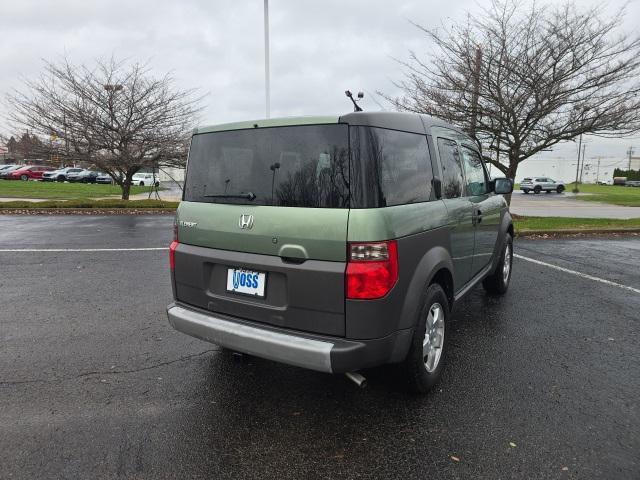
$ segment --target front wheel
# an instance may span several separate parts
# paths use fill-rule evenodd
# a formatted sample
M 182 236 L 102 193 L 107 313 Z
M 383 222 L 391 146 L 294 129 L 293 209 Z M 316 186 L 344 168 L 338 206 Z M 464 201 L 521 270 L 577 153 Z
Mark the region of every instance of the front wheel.
M 542 190 L 540 186 L 535 186 L 533 190 L 535 194 L 539 194 L 541 191 Z
M 513 240 L 510 234 L 507 233 L 504 245 L 500 253 L 500 258 L 493 273 L 484 279 L 482 283 L 484 288 L 488 293 L 500 295 L 504 294 L 508 289 L 511 277 L 513 256 Z
M 565 189 L 566 188 L 562 185 L 559 185 L 556 190 L 558 194 L 562 193 Z
M 424 293 L 422 305 L 410 348 L 402 367 L 406 376 L 409 389 L 415 393 L 426 393 L 436 384 L 440 377 L 444 366 L 445 354 L 445 326 L 450 314 L 448 299 L 440 284 L 431 284 Z
M 24 174 L 22 175 L 21 175 L 20 179 L 23 181 L 28 181 L 29 178 L 28 175 Z

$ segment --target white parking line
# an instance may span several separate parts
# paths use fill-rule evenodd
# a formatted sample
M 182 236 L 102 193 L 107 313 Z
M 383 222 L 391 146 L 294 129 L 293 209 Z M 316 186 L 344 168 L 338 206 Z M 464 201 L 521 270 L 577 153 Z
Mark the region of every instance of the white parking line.
M 168 251 L 168 246 L 166 247 L 154 247 L 132 248 L 84 248 L 74 249 L 70 248 L 50 249 L 0 249 L 0 253 L 37 253 L 44 252 L 42 253 L 51 252 L 115 252 L 138 251 L 161 251 L 163 250 Z
M 640 294 L 640 289 L 621 284 L 615 282 L 590 275 L 555 265 L 551 264 L 527 257 L 518 254 L 514 254 L 514 257 L 536 264 L 544 266 L 560 271 L 605 284 L 625 289 Z

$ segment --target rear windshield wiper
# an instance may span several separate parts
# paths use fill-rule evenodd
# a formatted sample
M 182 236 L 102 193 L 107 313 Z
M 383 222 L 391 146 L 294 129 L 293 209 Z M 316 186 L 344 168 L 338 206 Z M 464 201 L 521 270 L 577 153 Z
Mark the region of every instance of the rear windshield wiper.
M 256 200 L 256 196 L 253 192 L 249 192 L 245 194 L 216 194 L 204 195 L 205 198 L 237 198 L 246 199 L 250 201 Z

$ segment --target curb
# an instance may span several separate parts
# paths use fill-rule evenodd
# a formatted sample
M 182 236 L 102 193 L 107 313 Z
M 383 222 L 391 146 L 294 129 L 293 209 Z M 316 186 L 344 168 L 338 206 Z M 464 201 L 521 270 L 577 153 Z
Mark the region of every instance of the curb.
M 0 216 L 5 215 L 97 215 L 101 215 L 105 216 L 112 215 L 175 215 L 176 208 L 164 208 L 160 209 L 156 208 L 93 208 L 0 208 Z
M 544 235 L 551 236 L 591 235 L 622 234 L 628 234 L 635 235 L 640 234 L 640 228 L 611 228 L 595 229 L 571 229 L 549 230 L 530 230 L 516 231 L 516 237 L 521 237 L 540 236 Z

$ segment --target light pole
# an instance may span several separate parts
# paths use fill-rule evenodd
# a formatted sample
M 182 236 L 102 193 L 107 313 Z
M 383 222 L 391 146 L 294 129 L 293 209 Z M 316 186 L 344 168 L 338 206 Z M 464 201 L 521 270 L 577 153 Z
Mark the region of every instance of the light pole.
M 271 203 L 273 206 L 274 192 L 274 188 L 275 180 L 276 170 L 280 168 L 280 164 L 281 163 L 277 162 L 270 166 L 270 170 L 273 172 L 272 175 L 272 182 L 271 199 Z
M 579 173 L 580 167 L 580 162 L 582 147 L 582 134 L 581 132 L 579 139 L 578 154 L 578 158 L 576 172 L 575 187 L 574 185 L 573 193 L 579 193 L 578 184 Z
M 264 42 L 265 64 L 265 90 L 266 112 L 266 118 L 270 118 L 270 76 L 269 53 L 269 29 L 268 6 L 268 0 L 264 0 Z
M 578 151 L 578 159 L 576 171 L 576 175 L 575 186 L 572 193 L 579 193 L 578 184 L 580 169 L 580 159 L 582 151 L 582 134 L 584 126 L 584 118 L 585 114 L 590 110 L 589 106 L 584 106 L 580 114 L 580 133 Z
M 586 141 L 585 144 L 582 145 L 582 164 L 580 172 L 580 183 L 582 183 L 583 173 L 584 169 L 585 157 L 586 145 Z

